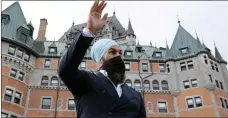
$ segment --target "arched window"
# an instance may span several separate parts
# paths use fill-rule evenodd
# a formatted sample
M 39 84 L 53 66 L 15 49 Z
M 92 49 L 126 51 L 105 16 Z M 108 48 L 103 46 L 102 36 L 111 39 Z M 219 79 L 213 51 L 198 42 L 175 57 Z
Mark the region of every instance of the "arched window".
M 164 80 L 162 82 L 162 90 L 169 90 L 168 86 L 168 82 Z
M 132 83 L 130 79 L 128 79 L 124 82 L 130 87 L 132 87 Z
M 144 90 L 150 90 L 150 82 L 148 80 L 144 80 Z
M 135 80 L 134 84 L 134 88 L 137 89 L 141 89 L 141 82 L 139 80 Z
M 152 87 L 153 85 L 153 90 L 159 90 L 159 84 L 157 80 L 154 80 L 152 84 L 153 84 Z
M 54 75 L 51 79 L 51 83 L 50 86 L 58 86 L 58 78 L 55 76 Z
M 49 81 L 47 76 L 43 76 L 41 80 L 41 86 L 48 86 Z

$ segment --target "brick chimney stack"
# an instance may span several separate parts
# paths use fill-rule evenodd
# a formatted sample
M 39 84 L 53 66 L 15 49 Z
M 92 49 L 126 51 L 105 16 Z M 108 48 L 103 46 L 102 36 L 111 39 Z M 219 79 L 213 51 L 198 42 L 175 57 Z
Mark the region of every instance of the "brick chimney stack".
M 43 18 L 44 19 L 40 19 L 40 25 L 38 35 L 37 40 L 46 40 L 46 37 L 45 37 L 47 25 L 48 23 L 47 24 L 47 19 Z

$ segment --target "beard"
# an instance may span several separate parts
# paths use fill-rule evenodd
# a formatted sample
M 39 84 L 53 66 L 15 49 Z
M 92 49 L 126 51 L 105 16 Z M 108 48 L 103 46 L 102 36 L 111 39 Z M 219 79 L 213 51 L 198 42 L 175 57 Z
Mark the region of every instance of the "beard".
M 116 85 L 119 83 L 123 83 L 125 79 L 126 75 L 125 77 L 125 65 L 123 61 L 120 56 L 118 56 L 111 59 L 107 60 L 105 60 L 103 58 L 103 64 L 101 68 L 101 69 L 106 70 L 106 71 L 108 74 L 108 76 L 112 82 Z

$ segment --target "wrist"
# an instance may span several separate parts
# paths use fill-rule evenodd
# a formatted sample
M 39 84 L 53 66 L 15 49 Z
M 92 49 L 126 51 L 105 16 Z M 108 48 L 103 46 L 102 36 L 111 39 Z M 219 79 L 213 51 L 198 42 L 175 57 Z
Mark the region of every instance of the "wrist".
M 95 30 L 88 27 L 88 31 L 94 35 L 96 34 L 96 31 Z

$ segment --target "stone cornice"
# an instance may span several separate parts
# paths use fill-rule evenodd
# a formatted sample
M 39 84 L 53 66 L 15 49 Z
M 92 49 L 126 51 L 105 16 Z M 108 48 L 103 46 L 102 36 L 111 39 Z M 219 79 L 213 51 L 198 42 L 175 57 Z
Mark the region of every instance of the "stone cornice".
M 31 65 L 27 62 L 14 56 L 13 56 L 6 54 L 1 54 L 2 61 L 3 63 L 12 65 L 24 70 L 26 70 L 24 71 L 30 75 L 33 71 L 34 71 L 35 67 Z
M 55 86 L 29 86 L 30 89 L 44 89 L 53 90 L 57 90 L 59 88 Z M 60 85 L 59 90 L 68 90 L 68 88 L 66 87 L 61 86 Z
M 172 96 L 177 97 L 180 93 L 180 91 L 174 90 L 173 89 L 170 93 Z

